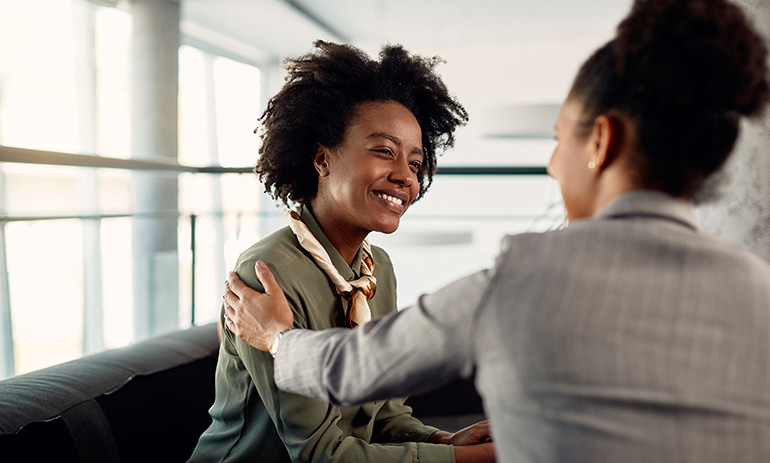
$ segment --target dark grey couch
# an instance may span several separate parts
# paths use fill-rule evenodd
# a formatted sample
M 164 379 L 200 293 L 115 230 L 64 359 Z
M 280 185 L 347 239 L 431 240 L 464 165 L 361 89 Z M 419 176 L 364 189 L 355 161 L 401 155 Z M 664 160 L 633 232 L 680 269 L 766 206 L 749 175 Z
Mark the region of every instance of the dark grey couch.
M 126 347 L 90 356 L 5 380 L 0 382 L 0 462 L 148 462 L 152 461 L 175 462 L 184 461 L 192 451 L 200 434 L 211 422 L 207 411 L 214 398 L 214 372 L 219 346 L 215 323 L 166 335 Z
M 208 412 L 214 397 L 214 374 L 219 346 L 215 323 L 162 336 L 126 347 L 109 351 L 0 381 L 0 462 L 54 462 L 58 463 L 81 462 L 109 463 L 114 462 L 184 462 L 191 453 L 201 432 L 211 423 Z M 456 429 L 483 418 L 480 399 L 469 381 L 460 381 L 423 396 L 408 399 L 415 415 L 427 423 L 449 430 Z

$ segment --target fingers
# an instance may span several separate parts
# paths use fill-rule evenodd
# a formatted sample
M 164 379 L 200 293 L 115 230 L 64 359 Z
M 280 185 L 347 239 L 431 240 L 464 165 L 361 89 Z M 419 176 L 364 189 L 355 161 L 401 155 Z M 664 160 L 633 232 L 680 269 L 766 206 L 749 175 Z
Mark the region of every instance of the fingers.
M 452 443 L 455 445 L 473 445 L 492 441 L 490 430 L 490 424 L 488 420 L 485 420 L 469 426 L 453 434 Z
M 491 433 L 489 421 L 485 420 L 477 423 L 473 426 L 474 430 L 473 431 L 474 436 L 481 442 L 487 442 L 491 441 Z
M 267 266 L 262 260 L 258 260 L 255 264 L 255 273 L 262 284 L 266 294 L 280 290 L 274 276 Z M 229 272 L 226 284 L 232 292 L 239 300 L 243 298 L 246 291 L 252 290 L 241 280 L 236 272 L 232 271 Z
M 235 309 L 230 305 L 226 303 L 224 305 L 225 318 L 232 321 L 235 317 L 236 316 Z
M 232 291 L 231 286 L 227 280 L 225 283 L 225 288 L 223 296 L 223 300 L 225 305 L 231 306 L 236 304 L 240 299 L 240 297 Z
M 236 272 L 230 271 L 228 275 L 226 282 L 226 286 L 238 299 L 242 298 L 244 290 L 248 288 L 249 289 L 247 285 L 241 281 Z
M 224 305 L 224 322 L 227 329 L 232 332 L 235 332 L 235 326 L 232 319 L 234 314 L 233 308 L 226 303 Z
M 258 260 L 255 264 L 255 270 L 256 274 L 259 279 L 265 290 L 265 293 L 269 295 L 277 291 L 281 291 L 272 273 L 267 266 L 262 260 Z

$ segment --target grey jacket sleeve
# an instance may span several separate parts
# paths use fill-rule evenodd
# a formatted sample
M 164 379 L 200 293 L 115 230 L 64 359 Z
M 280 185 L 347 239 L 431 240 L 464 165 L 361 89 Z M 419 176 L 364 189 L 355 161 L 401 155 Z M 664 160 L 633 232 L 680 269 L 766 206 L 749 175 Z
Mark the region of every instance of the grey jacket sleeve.
M 463 278 L 430 295 L 422 296 L 416 305 L 353 329 L 332 329 L 320 331 L 293 330 L 282 335 L 275 362 L 274 380 L 280 389 L 342 405 L 347 405 L 424 392 L 433 389 L 458 377 L 468 377 L 473 371 L 473 338 L 479 310 L 483 307 L 492 277 L 492 272 L 487 270 Z

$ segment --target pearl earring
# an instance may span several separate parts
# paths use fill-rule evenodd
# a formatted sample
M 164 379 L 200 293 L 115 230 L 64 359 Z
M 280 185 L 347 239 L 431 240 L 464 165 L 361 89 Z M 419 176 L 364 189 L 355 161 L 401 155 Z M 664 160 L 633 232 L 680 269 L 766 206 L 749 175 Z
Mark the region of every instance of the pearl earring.
M 588 168 L 592 170 L 595 169 L 596 165 L 596 164 L 593 160 L 588 162 Z

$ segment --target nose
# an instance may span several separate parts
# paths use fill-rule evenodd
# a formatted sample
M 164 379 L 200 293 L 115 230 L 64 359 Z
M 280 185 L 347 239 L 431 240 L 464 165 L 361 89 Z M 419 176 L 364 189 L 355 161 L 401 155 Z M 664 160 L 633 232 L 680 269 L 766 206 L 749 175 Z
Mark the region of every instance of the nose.
M 556 178 L 554 174 L 554 160 L 556 152 L 555 149 L 552 154 L 546 167 L 546 173 L 551 177 L 555 179 Z
M 407 188 L 411 187 L 416 179 L 416 175 L 410 167 L 408 160 L 404 160 L 395 162 L 389 176 L 389 180 L 400 185 L 402 185 Z

